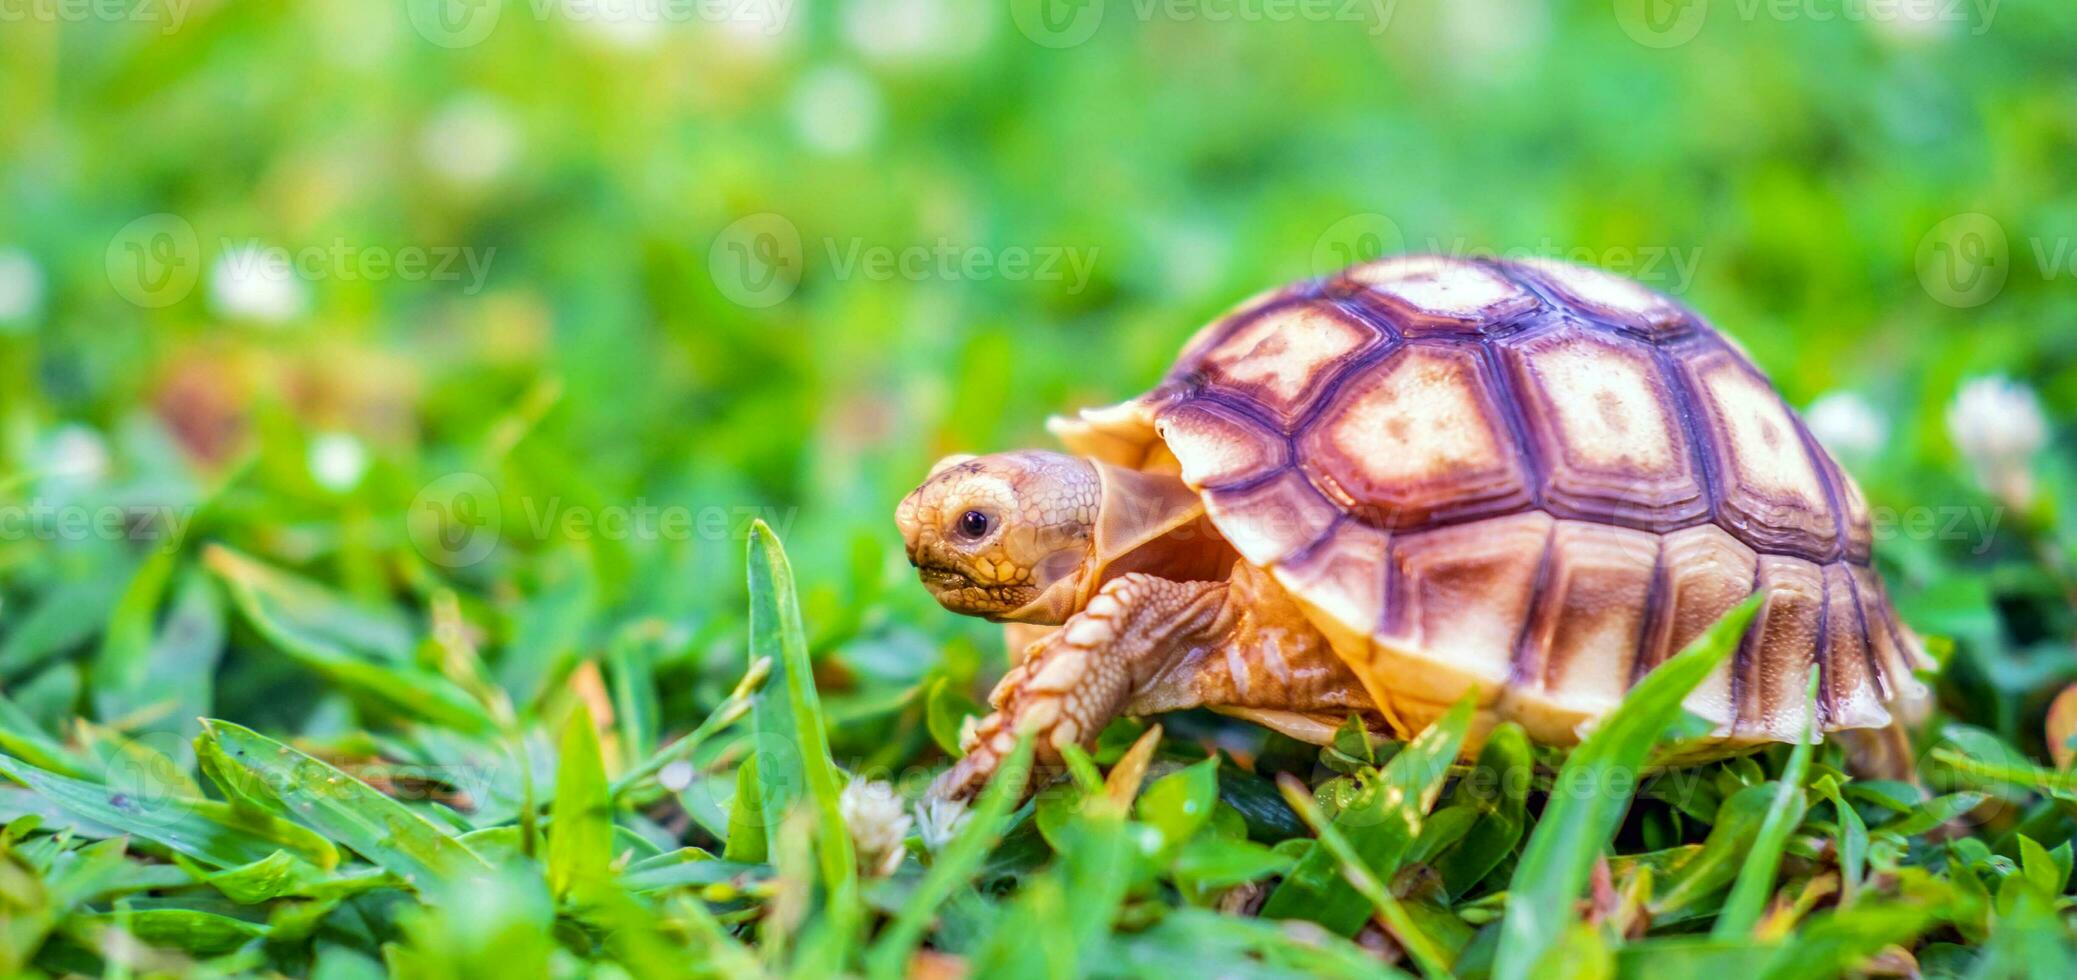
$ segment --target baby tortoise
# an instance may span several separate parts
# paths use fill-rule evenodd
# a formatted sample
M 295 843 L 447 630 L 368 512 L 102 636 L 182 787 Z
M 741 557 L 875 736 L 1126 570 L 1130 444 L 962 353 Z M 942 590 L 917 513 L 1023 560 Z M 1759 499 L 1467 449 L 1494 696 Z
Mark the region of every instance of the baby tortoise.
M 1924 706 L 1928 691 L 1913 671 L 1932 666 L 1916 636 L 1899 621 L 1871 564 L 1871 527 L 1864 497 L 1740 348 L 1681 305 L 1622 277 L 1564 263 L 1411 256 L 1381 260 L 1260 295 L 1201 330 L 1160 385 L 1141 398 L 1049 425 L 1073 455 L 1031 450 L 944 460 L 900 506 L 896 518 L 923 583 L 946 609 L 1006 623 L 1018 659 L 936 792 L 957 798 L 977 791 L 1026 729 L 1049 761 L 1068 743 L 1087 745 L 1112 718 L 1204 706 L 1322 744 L 1351 712 L 1406 737 L 1472 690 L 1479 706 L 1472 745 L 1499 720 L 1516 720 L 1537 740 L 1566 745 L 1642 676 L 1755 590 L 1766 596 L 1739 649 L 1687 699 L 1723 753 L 1799 737 L 1810 670 L 1818 671 L 1817 721 L 1821 730 L 1880 729 Z

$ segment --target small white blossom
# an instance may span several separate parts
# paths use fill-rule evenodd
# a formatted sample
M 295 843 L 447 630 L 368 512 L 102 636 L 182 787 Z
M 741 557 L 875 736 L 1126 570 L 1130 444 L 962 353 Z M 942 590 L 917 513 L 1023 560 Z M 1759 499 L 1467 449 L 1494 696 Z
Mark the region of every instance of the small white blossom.
M 674 793 L 681 792 L 690 787 L 697 773 L 695 767 L 689 762 L 682 760 L 675 760 L 665 765 L 658 774 L 658 781 L 660 785 Z
M 840 809 L 851 835 L 862 866 L 881 874 L 889 873 L 900 863 L 911 822 L 902 800 L 891 785 L 881 781 L 852 778 L 840 796 Z
M 1963 8 L 1946 0 L 1901 0 L 1889 9 L 1878 12 L 1871 6 L 1869 20 L 1875 32 L 1892 41 L 1909 43 L 1941 38 L 1954 32 Z
M 971 812 L 963 801 L 943 799 L 933 796 L 917 804 L 916 811 L 916 823 L 919 836 L 925 848 L 934 853 L 940 850 L 950 842 L 964 825 Z
M 517 155 L 520 143 L 520 136 L 508 113 L 493 99 L 479 95 L 464 95 L 451 100 L 428 121 L 420 133 L 419 153 L 426 166 L 445 180 L 462 187 L 476 187 L 491 183 L 507 171 Z
M 228 318 L 246 320 L 266 325 L 279 325 L 298 316 L 304 309 L 307 298 L 306 286 L 297 275 L 285 250 L 249 244 L 227 250 L 218 260 L 211 272 L 210 293 L 212 304 L 219 314 Z
M 882 107 L 880 94 L 872 81 L 857 71 L 840 67 L 823 67 L 810 72 L 799 81 L 790 100 L 790 113 L 796 133 L 803 144 L 823 153 L 842 154 L 859 150 L 872 142 L 880 126 Z
M 1520 74 L 1533 61 L 1549 35 L 1549 17 L 1543 3 L 1520 0 L 1453 0 L 1438 7 L 1440 47 L 1450 55 L 1443 62 L 1467 81 L 1490 81 Z
M 313 439 L 308 448 L 308 468 L 314 480 L 325 489 L 337 493 L 346 493 L 358 486 L 368 468 L 369 457 L 365 446 L 353 435 L 342 433 L 325 433 Z
M 46 440 L 39 454 L 39 468 L 44 476 L 54 481 L 74 486 L 91 486 L 102 482 L 110 472 L 110 453 L 105 441 L 99 433 L 90 427 L 75 424 L 58 427 Z
M 2030 388 L 2000 376 L 1987 376 L 1966 381 L 1946 411 L 1947 429 L 1956 448 L 1970 461 L 1982 486 L 2012 507 L 2024 508 L 2031 503 L 2034 489 L 2031 459 L 2047 442 L 2048 427 L 2037 397 Z
M 5 332 L 12 325 L 25 325 L 39 313 L 42 305 L 44 286 L 42 271 L 37 262 L 25 251 L 14 248 L 0 248 L 0 332 Z
M 1826 449 L 1849 458 L 1872 458 L 1885 448 L 1888 436 L 1888 421 L 1867 399 L 1854 392 L 1840 391 L 1827 394 L 1810 403 L 1804 417 L 1811 432 Z
M 973 53 L 986 42 L 992 23 L 984 6 L 960 0 L 851 0 L 843 8 L 842 20 L 845 37 L 852 47 L 867 57 L 882 62 L 926 61 L 964 57 Z

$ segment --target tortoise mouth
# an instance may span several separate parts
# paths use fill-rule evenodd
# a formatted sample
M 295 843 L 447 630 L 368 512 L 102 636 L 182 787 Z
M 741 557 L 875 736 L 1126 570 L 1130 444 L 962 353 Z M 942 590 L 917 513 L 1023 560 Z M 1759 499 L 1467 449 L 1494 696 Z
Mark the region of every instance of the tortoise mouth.
M 964 572 L 941 566 L 923 565 L 918 568 L 919 579 L 937 602 L 949 611 L 994 619 L 1023 607 L 1039 597 L 1040 589 L 1030 585 L 981 585 Z

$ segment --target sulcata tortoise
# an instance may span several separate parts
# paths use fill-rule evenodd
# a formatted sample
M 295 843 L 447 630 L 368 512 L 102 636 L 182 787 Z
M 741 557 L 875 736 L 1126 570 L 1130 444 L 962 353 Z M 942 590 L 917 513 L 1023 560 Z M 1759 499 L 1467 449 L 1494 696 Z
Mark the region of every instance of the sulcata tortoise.
M 1026 729 L 1049 760 L 1067 743 L 1088 744 L 1113 717 L 1206 706 L 1321 744 L 1352 711 L 1404 737 L 1421 729 L 1467 691 L 1477 692 L 1473 747 L 1494 723 L 1513 719 L 1541 742 L 1569 744 L 1643 675 L 1756 590 L 1767 594 L 1739 649 L 1687 699 L 1687 708 L 1716 725 L 1711 750 L 1724 753 L 1800 736 L 1810 670 L 1818 671 L 1817 722 L 1824 731 L 1883 728 L 1922 707 L 1928 692 L 1913 670 L 1932 666 L 1871 568 L 1870 520 L 1861 493 L 1740 349 L 1682 306 L 1625 278 L 1562 262 L 1402 256 L 1259 295 L 1200 331 L 1152 393 L 1049 425 L 1073 455 L 1031 450 L 943 460 L 897 510 L 909 560 L 944 608 L 1005 623 L 1019 660 L 990 696 L 994 712 L 967 732 L 964 758 L 938 780 L 937 793 L 958 798 L 978 790 Z

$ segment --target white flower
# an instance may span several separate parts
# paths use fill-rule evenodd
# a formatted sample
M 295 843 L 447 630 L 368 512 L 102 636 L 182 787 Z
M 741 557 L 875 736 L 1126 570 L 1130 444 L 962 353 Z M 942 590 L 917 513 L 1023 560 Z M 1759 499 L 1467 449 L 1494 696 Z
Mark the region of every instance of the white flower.
M 102 436 L 92 428 L 76 424 L 59 427 L 49 436 L 40 453 L 39 468 L 45 476 L 57 482 L 77 486 L 90 486 L 104 481 L 110 470 L 110 453 Z
M 1955 20 L 1963 16 L 1960 12 L 1962 8 L 1945 0 L 1901 0 L 1889 9 L 1878 12 L 1875 8 L 1869 8 L 1869 19 L 1875 31 L 1893 41 L 1913 42 L 1944 37 L 1955 29 Z
M 1946 424 L 1955 447 L 1971 462 L 1983 487 L 2010 505 L 2022 508 L 2031 503 L 2033 492 L 2031 457 L 2047 443 L 2048 425 L 2034 391 L 2024 385 L 2000 376 L 1986 376 L 1965 381 L 1946 411 Z
M 1520 74 L 1545 44 L 1549 31 L 1549 18 L 1543 3 L 1518 0 L 1453 0 L 1440 6 L 1440 42 L 1449 56 L 1442 60 L 1462 78 L 1473 81 L 1494 80 Z
M 992 23 L 984 5 L 958 0 L 852 0 L 844 6 L 842 18 L 846 40 L 866 57 L 885 62 L 922 61 L 970 56 L 985 42 Z
M 879 92 L 870 79 L 851 69 L 839 67 L 823 67 L 809 73 L 797 84 L 790 101 L 790 114 L 799 139 L 810 148 L 829 154 L 844 154 L 863 148 L 873 140 L 880 126 L 882 107 Z
M 1825 448 L 1848 458 L 1869 458 L 1878 455 L 1885 447 L 1888 436 L 1887 419 L 1864 397 L 1851 391 L 1839 391 L 1826 394 L 1810 404 L 1803 417 L 1811 432 Z
M 864 866 L 881 874 L 889 873 L 900 862 L 911 821 L 900 797 L 889 783 L 853 777 L 840 796 L 840 809 L 853 840 L 859 859 Z
M 682 792 L 690 786 L 698 772 L 691 763 L 684 760 L 675 760 L 665 765 L 658 773 L 658 781 L 660 785 L 674 793 Z
M 26 323 L 39 313 L 42 305 L 44 284 L 40 266 L 27 252 L 15 248 L 0 248 L 0 330 L 5 330 L 9 323 Z
M 278 326 L 303 312 L 307 297 L 306 285 L 296 275 L 286 251 L 250 243 L 228 250 L 220 257 L 211 272 L 210 293 L 212 304 L 221 316 Z
M 450 101 L 426 123 L 420 134 L 418 152 L 428 168 L 451 183 L 466 187 L 480 186 L 494 181 L 506 171 L 517 155 L 521 137 L 507 112 L 494 100 L 481 95 L 464 95 Z
M 940 850 L 955 837 L 970 815 L 967 805 L 961 801 L 944 799 L 933 796 L 917 804 L 916 812 L 918 833 L 925 848 L 934 853 Z
M 307 464 L 313 479 L 325 489 L 335 493 L 346 493 L 358 486 L 368 467 L 369 459 L 367 451 L 360 440 L 347 433 L 325 433 L 314 438 L 308 447 Z

